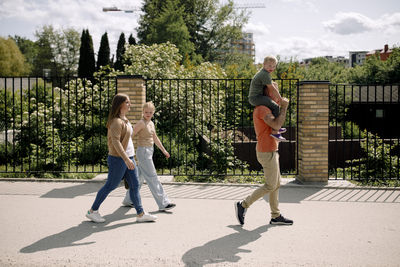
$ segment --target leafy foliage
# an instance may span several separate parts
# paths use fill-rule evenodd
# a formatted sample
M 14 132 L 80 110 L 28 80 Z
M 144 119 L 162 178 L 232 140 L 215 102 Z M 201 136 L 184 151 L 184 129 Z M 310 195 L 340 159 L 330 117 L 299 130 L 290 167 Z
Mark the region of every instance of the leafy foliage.
M 29 71 L 29 66 L 26 62 L 25 58 L 14 41 L 14 40 L 10 38 L 6 39 L 0 37 L 0 76 L 21 76 L 27 74 Z
M 170 0 L 166 1 L 158 0 L 145 0 L 142 9 L 144 13 L 140 18 L 138 30 L 138 37 L 141 44 L 151 45 L 153 43 L 160 43 L 168 41 L 175 44 L 179 49 L 183 49 L 181 55 L 189 54 L 194 62 L 201 62 L 202 60 L 215 61 L 220 54 L 219 51 L 226 50 L 232 39 L 239 39 L 242 32 L 242 27 L 247 21 L 247 14 L 244 12 L 238 13 L 233 7 L 233 1 L 229 0 L 226 4 L 219 6 L 217 1 L 201 0 L 192 0 L 188 1 L 178 0 Z M 162 26 L 166 29 L 166 33 L 174 33 L 177 35 L 163 35 Z M 190 54 L 193 46 L 195 52 Z
M 394 154 L 393 152 L 399 145 L 398 140 L 393 140 L 389 143 L 387 143 L 377 135 L 364 130 L 363 134 L 366 138 L 363 139 L 361 143 L 361 147 L 364 154 L 362 158 L 346 162 L 352 165 L 344 170 L 348 173 L 352 172 L 352 177 L 358 180 L 364 180 L 397 179 L 400 175 L 399 156 Z

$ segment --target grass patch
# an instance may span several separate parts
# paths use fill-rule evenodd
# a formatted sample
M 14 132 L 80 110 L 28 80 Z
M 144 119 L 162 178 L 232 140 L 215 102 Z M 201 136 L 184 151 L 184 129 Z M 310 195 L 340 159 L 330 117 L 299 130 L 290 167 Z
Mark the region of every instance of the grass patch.
M 0 177 L 5 178 L 34 178 L 57 179 L 78 179 L 87 180 L 92 179 L 101 173 L 107 172 L 107 168 L 103 167 L 94 166 L 93 169 L 90 166 L 90 172 L 88 172 L 89 168 L 86 166 L 80 166 L 74 167 L 73 172 L 40 172 L 34 171 L 36 172 L 30 172 L 27 170 L 21 170 L 20 166 L 7 166 L 7 173 L 6 170 L 6 165 L 0 165 Z M 15 169 L 15 172 L 10 172 L 10 171 Z
M 388 179 L 382 180 L 384 179 L 376 179 L 374 180 L 349 180 L 349 182 L 359 186 L 366 186 L 385 187 L 400 187 L 400 180 Z

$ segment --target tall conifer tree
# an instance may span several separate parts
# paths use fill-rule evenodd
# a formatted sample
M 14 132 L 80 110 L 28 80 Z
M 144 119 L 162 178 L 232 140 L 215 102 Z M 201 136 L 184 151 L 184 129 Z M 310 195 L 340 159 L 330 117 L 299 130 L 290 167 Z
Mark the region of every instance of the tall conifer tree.
M 117 70 L 119 70 L 123 71 L 123 56 L 125 52 L 125 46 L 126 40 L 125 42 L 125 37 L 124 33 L 121 33 L 117 46 L 116 55 L 116 61 L 114 67 Z
M 94 54 L 92 37 L 91 36 L 88 29 L 82 31 L 81 42 L 80 53 L 79 62 L 78 73 L 79 77 L 93 77 L 93 73 L 95 72 L 95 58 Z
M 97 66 L 97 70 L 99 70 L 101 66 L 106 66 L 110 64 L 110 50 L 109 43 L 108 39 L 107 32 L 102 35 L 102 36 L 100 45 L 98 53 Z

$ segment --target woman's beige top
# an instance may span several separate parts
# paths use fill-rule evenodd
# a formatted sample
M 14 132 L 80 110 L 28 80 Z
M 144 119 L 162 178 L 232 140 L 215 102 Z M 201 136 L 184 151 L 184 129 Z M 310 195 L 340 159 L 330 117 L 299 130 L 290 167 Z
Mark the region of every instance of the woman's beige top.
M 132 128 L 128 126 L 128 121 L 125 121 L 120 118 L 114 118 L 111 122 L 108 129 L 107 133 L 108 145 L 109 155 L 120 157 L 125 161 L 130 160 L 126 152 L 129 140 L 132 134 Z
M 138 140 L 137 144 L 141 147 L 150 147 L 154 145 L 154 141 L 153 137 L 155 133 L 155 128 L 154 124 L 151 120 L 149 121 L 142 119 L 145 125 L 146 126 L 137 133 Z

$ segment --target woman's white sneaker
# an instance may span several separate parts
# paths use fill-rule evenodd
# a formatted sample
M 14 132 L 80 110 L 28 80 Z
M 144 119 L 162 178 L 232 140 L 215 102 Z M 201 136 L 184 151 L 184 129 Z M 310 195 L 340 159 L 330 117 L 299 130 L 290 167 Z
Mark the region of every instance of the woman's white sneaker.
M 98 223 L 106 222 L 105 221 L 105 219 L 100 215 L 98 211 L 89 212 L 91 211 L 89 209 L 86 214 L 86 217 L 92 221 Z
M 137 222 L 152 222 L 156 220 L 157 218 L 157 216 L 146 213 L 144 213 L 141 217 L 137 217 Z

